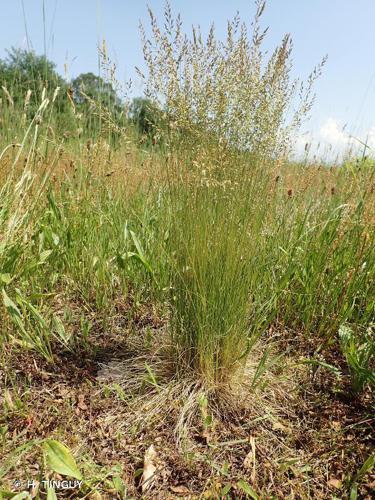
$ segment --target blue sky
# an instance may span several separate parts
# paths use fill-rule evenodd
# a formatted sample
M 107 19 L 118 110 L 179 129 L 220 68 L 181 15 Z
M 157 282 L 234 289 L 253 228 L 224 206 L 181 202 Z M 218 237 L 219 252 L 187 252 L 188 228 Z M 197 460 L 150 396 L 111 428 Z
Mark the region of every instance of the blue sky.
M 369 134 L 369 141 L 375 146 L 375 28 L 375 0 L 268 0 L 263 19 L 264 26 L 270 26 L 266 47 L 272 50 L 286 32 L 291 33 L 294 43 L 294 74 L 305 78 L 314 65 L 327 53 L 329 58 L 321 78 L 316 87 L 317 99 L 310 122 L 304 126 L 304 131 L 312 133 L 316 141 L 329 142 L 336 148 L 343 147 L 348 132 L 363 139 Z M 56 62 L 60 73 L 64 75 L 64 62 L 69 66 L 69 76 L 73 77 L 82 72 L 91 71 L 96 72 L 98 68 L 97 44 L 100 39 L 105 37 L 111 55 L 118 67 L 119 80 L 135 76 L 134 65 L 142 66 L 142 54 L 138 26 L 140 20 L 147 24 L 147 0 L 44 0 L 45 20 L 45 38 L 43 18 L 43 0 L 4 0 L 0 0 L 2 21 L 0 35 L 0 57 L 5 57 L 5 49 L 11 46 L 27 48 L 26 26 L 30 42 L 37 53 L 44 53 L 44 37 L 48 57 Z M 174 10 L 181 13 L 185 28 L 189 31 L 191 24 L 200 24 L 204 32 L 214 21 L 219 38 L 224 36 L 226 20 L 239 11 L 242 18 L 251 21 L 254 11 L 254 3 L 250 0 L 171 0 Z M 148 0 L 157 17 L 162 16 L 164 0 Z M 140 84 L 135 77 L 135 93 L 140 93 Z M 341 130 L 346 123 L 346 132 Z

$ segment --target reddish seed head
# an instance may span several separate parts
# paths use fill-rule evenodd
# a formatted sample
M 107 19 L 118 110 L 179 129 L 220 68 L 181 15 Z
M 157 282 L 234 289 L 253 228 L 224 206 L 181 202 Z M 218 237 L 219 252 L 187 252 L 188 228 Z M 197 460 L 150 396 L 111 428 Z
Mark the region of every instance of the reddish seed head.
M 290 187 L 287 192 L 288 196 L 291 197 L 292 197 L 293 193 L 293 191 Z
M 335 187 L 333 187 L 335 186 L 331 187 L 331 195 L 334 195 L 335 193 Z

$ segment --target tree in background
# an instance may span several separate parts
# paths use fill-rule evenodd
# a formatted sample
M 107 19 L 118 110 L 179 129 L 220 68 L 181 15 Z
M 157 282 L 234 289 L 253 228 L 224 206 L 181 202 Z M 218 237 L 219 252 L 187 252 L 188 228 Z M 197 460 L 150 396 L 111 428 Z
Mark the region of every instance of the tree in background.
M 136 127 L 139 133 L 151 140 L 155 143 L 160 137 L 160 133 L 162 126 L 162 113 L 159 107 L 154 102 L 149 99 L 138 97 L 133 99 L 129 112 L 130 119 Z
M 0 94 L 2 98 L 2 115 L 5 116 L 11 110 L 13 118 L 17 112 L 22 114 L 21 126 L 34 116 L 42 101 L 42 97 L 46 97 L 53 101 L 53 106 L 58 111 L 51 116 L 53 127 L 60 131 L 73 130 L 72 119 L 72 110 L 66 95 L 68 86 L 65 80 L 57 73 L 55 64 L 43 55 L 37 55 L 34 51 L 12 48 L 7 53 L 7 57 L 0 61 Z M 2 133 L 8 133 L 7 129 Z
M 32 118 L 40 105 L 43 91 L 51 100 L 55 95 L 54 105 L 59 112 L 53 114 L 54 124 L 62 132 L 69 131 L 70 136 L 83 134 L 91 139 L 103 135 L 109 139 L 118 138 L 121 127 L 133 125 L 139 134 L 151 143 L 159 143 L 161 139 L 163 126 L 163 113 L 159 106 L 151 100 L 141 97 L 135 98 L 127 109 L 119 96 L 113 84 L 102 77 L 90 72 L 80 74 L 69 83 L 56 72 L 56 64 L 43 55 L 38 55 L 33 51 L 11 48 L 4 60 L 0 59 L 0 95 L 4 107 L 13 107 L 14 111 L 18 110 L 28 119 Z M 56 97 L 55 93 L 56 88 L 60 88 Z
M 73 93 L 73 98 L 77 104 L 84 104 L 89 100 L 93 100 L 98 104 L 106 105 L 109 109 L 115 106 L 121 106 L 121 102 L 115 90 L 110 82 L 106 82 L 103 78 L 91 72 L 83 73 L 73 80 L 71 86 Z
M 66 82 L 55 70 L 56 64 L 49 60 L 43 55 L 36 55 L 35 52 L 21 49 L 11 48 L 7 53 L 6 59 L 0 61 L 0 79 L 1 85 L 7 89 L 14 102 L 18 100 L 23 101 L 28 91 L 31 91 L 30 100 L 30 104 L 39 105 L 44 87 L 48 94 L 53 94 L 58 86 L 63 92 L 67 87 Z M 60 103 L 62 104 L 64 100 L 60 96 Z
M 91 72 L 81 74 L 71 82 L 71 95 L 76 107 L 80 111 L 84 118 L 83 126 L 90 133 L 104 132 L 107 131 L 112 139 L 119 135 L 117 128 L 123 126 L 127 118 L 127 113 L 125 113 L 125 108 L 112 83 Z
M 62 132 L 68 132 L 72 135 L 83 133 L 91 138 L 95 138 L 100 134 L 105 133 L 109 127 L 112 131 L 117 126 L 123 125 L 127 117 L 120 99 L 111 83 L 92 73 L 82 73 L 69 84 L 56 72 L 56 64 L 43 55 L 38 55 L 33 51 L 11 48 L 4 60 L 0 60 L 0 91 L 3 107 L 3 115 L 9 107 L 14 108 L 11 112 L 18 111 L 27 119 L 31 119 L 42 102 L 42 95 L 54 100 L 54 107 L 59 111 L 53 114 L 54 126 Z

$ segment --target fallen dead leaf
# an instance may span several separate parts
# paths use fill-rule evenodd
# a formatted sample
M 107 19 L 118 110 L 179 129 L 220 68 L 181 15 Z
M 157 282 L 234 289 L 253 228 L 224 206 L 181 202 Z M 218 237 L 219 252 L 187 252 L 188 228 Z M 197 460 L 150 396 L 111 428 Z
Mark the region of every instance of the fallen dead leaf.
M 77 405 L 79 409 L 83 410 L 87 410 L 88 407 L 87 406 L 84 401 L 85 397 L 83 394 L 80 394 L 78 397 L 78 403 Z
M 243 463 L 244 468 L 248 470 L 251 470 L 253 461 L 253 454 L 251 450 L 246 456 Z
M 340 480 L 333 478 L 332 478 L 328 481 L 328 485 L 337 489 L 341 489 L 342 485 L 342 482 Z
M 15 407 L 10 391 L 7 389 L 5 389 L 4 394 L 4 398 L 7 405 L 10 410 L 13 410 Z
M 182 485 L 178 485 L 176 486 L 171 486 L 170 489 L 172 492 L 177 494 L 184 495 L 189 494 L 191 493 L 189 489 L 186 486 Z
M 243 463 L 244 468 L 250 471 L 251 471 L 251 479 L 253 483 L 255 481 L 256 471 L 256 457 L 255 438 L 251 435 L 250 440 L 251 450 L 246 456 Z
M 272 424 L 273 431 L 274 430 L 279 430 L 285 432 L 289 431 L 288 430 L 282 423 L 278 421 L 274 421 Z
M 143 493 L 149 490 L 153 486 L 154 482 L 154 477 L 157 469 L 156 465 L 157 455 L 154 445 L 152 445 L 145 451 L 143 472 L 141 481 L 142 487 L 142 491 Z
M 332 428 L 336 431 L 342 430 L 341 429 L 341 423 L 337 421 L 332 421 L 331 424 Z

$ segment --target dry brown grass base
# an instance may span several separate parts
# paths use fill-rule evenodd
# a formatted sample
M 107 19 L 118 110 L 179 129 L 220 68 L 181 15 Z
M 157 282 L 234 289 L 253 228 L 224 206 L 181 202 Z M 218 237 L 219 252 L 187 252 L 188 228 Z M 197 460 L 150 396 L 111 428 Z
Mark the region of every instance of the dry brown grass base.
M 140 470 L 143 466 L 146 451 L 153 444 L 157 455 L 155 480 L 144 498 L 219 498 L 223 486 L 231 484 L 231 498 L 244 498 L 237 481 L 244 480 L 263 498 L 345 498 L 346 492 L 343 478 L 355 473 L 372 450 L 373 421 L 369 409 L 360 402 L 355 406 L 329 391 L 329 384 L 319 384 L 319 377 L 312 383 L 307 367 L 301 368 L 295 356 L 286 356 L 266 374 L 262 390 L 250 392 L 248 385 L 264 345 L 259 345 L 257 355 L 252 357 L 242 378 L 226 389 L 208 391 L 190 376 L 182 380 L 173 376 L 173 367 L 165 362 L 163 351 L 153 349 L 149 341 L 150 330 L 160 337 L 164 324 L 148 309 L 138 311 L 131 320 L 124 323 L 124 310 L 128 306 L 119 304 L 110 326 L 103 331 L 98 317 L 92 339 L 95 349 L 89 352 L 62 353 L 52 367 L 34 356 L 5 351 L 0 379 L 1 395 L 7 390 L 13 403 L 1 417 L 1 425 L 8 425 L 8 437 L 1 446 L 3 462 L 10 457 L 12 450 L 32 439 L 52 437 L 60 440 L 72 449 L 86 478 L 93 479 L 102 498 L 118 498 L 110 482 L 112 466 L 119 464 L 128 497 L 142 497 Z M 23 455 L 0 482 L 4 488 L 11 489 L 14 479 L 27 480 L 38 476 L 42 462 L 40 454 L 35 447 Z M 366 478 L 360 489 L 362 498 L 370 498 L 371 478 Z M 200 401 L 204 392 L 208 403 L 206 410 Z M 23 403 L 18 407 L 16 403 L 18 396 Z M 78 498 L 75 491 L 69 498 Z
M 168 335 L 160 329 L 156 334 L 158 347 L 149 346 L 146 351 L 143 345 L 131 345 L 130 352 L 144 352 L 136 357 L 130 356 L 121 360 L 114 360 L 102 365 L 98 373 L 98 380 L 105 384 L 115 383 L 130 397 L 129 408 L 129 417 L 126 424 L 141 430 L 146 427 L 162 428 L 171 420 L 175 422 L 174 427 L 175 442 L 179 451 L 188 452 L 194 447 L 194 438 L 201 433 L 202 440 L 208 443 L 214 439 L 216 427 L 234 424 L 245 417 L 260 422 L 269 420 L 277 423 L 280 414 L 285 414 L 285 408 L 293 408 L 297 390 L 296 372 L 278 373 L 266 372 L 258 382 L 262 389 L 252 388 L 252 384 L 265 344 L 253 350 L 245 367 L 241 367 L 228 384 L 219 386 L 209 386 L 197 378 L 196 373 L 188 371 L 181 376 L 174 367 L 173 356 L 167 343 Z M 164 347 L 160 347 L 163 337 L 165 337 Z M 288 413 L 287 418 L 294 417 Z M 282 428 L 281 423 L 275 427 Z

